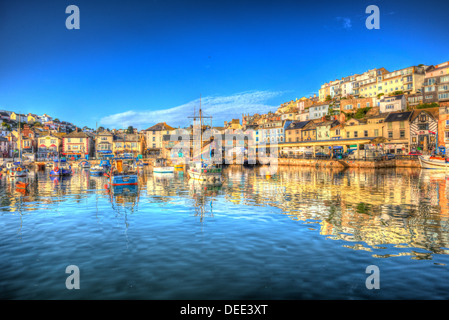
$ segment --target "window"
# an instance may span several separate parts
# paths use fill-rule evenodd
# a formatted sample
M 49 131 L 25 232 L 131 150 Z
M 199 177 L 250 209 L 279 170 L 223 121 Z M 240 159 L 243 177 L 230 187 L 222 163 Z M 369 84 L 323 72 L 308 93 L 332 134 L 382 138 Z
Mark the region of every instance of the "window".
M 449 89 L 449 85 L 442 85 L 438 87 L 438 91 L 448 91 Z
M 378 129 L 374 129 L 374 136 L 377 137 L 379 136 L 379 130 Z
M 364 137 L 368 137 L 368 130 L 364 130 Z
M 340 135 L 340 129 L 336 129 L 335 133 L 336 131 L 336 135 Z
M 424 90 L 426 92 L 430 92 L 435 91 L 435 86 L 428 86 L 430 87 L 425 87 Z
M 445 132 L 445 138 L 446 140 L 449 139 L 449 132 Z
M 443 94 L 439 94 L 438 97 L 440 100 L 443 99 L 448 99 L 449 97 L 449 93 L 441 93 Z
M 347 139 L 348 138 L 350 138 L 350 132 L 346 132 Z
M 405 130 L 400 130 L 400 138 L 405 138 Z
M 370 107 L 370 103 L 368 101 L 366 104 L 367 109 L 368 108 Z
M 429 125 L 426 123 L 424 124 L 418 124 L 418 130 L 427 130 L 429 129 Z
M 358 136 L 358 131 L 354 131 L 354 138 L 357 138 Z
M 393 129 L 393 125 L 392 122 L 388 122 L 388 128 L 389 130 Z
M 393 131 L 388 131 L 388 138 L 391 138 L 389 139 L 393 138 Z

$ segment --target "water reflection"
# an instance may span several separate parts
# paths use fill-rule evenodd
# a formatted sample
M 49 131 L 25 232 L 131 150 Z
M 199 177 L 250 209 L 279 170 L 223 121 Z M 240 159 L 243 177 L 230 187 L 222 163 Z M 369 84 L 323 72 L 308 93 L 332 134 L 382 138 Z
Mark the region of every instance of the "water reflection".
M 106 177 L 90 177 L 88 170 L 78 169 L 72 177 L 50 177 L 44 172 L 36 172 L 26 179 L 30 186 L 24 190 L 17 189 L 13 181 L 5 177 L 0 180 L 0 210 L 4 214 L 18 213 L 21 227 L 22 216 L 37 210 L 56 212 L 65 211 L 64 206 L 74 202 L 81 211 L 95 200 L 96 213 L 106 200 L 117 215 L 126 215 L 139 211 L 139 201 L 164 207 L 179 205 L 188 208 L 193 216 L 197 217 L 200 224 L 207 218 L 213 218 L 216 208 L 224 210 L 227 204 L 247 207 L 254 212 L 260 212 L 261 208 L 271 208 L 295 221 L 311 225 L 324 239 L 344 241 L 345 248 L 370 251 L 376 257 L 383 258 L 404 255 L 408 255 L 415 259 L 431 259 L 434 254 L 447 254 L 449 245 L 448 176 L 443 172 L 422 171 L 413 169 L 390 169 L 386 170 L 352 169 L 340 170 L 321 168 L 279 167 L 278 171 L 267 175 L 265 167 L 247 168 L 230 166 L 224 170 L 225 179 L 223 185 L 216 187 L 190 183 L 181 170 L 171 174 L 155 174 L 143 168 L 139 174 L 139 186 L 118 187 L 111 190 L 105 189 Z

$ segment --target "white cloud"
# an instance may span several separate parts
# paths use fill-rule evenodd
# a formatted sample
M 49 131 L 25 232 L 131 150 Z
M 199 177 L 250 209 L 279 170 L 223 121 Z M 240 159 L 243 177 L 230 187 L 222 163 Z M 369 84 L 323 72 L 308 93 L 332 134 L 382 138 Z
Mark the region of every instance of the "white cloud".
M 249 92 L 243 92 L 228 96 L 207 96 L 201 98 L 201 106 L 204 113 L 205 114 L 213 117 L 213 124 L 216 126 L 222 126 L 224 121 L 230 120 L 233 118 L 241 118 L 242 113 L 248 114 L 263 113 L 276 110 L 279 106 L 267 104 L 271 99 L 282 95 L 286 92 L 278 91 L 253 91 Z M 104 117 L 100 121 L 100 125 L 111 128 L 125 128 L 132 126 L 141 129 L 145 129 L 159 122 L 165 122 L 172 126 L 179 126 L 183 127 L 191 124 L 191 120 L 186 117 L 194 115 L 194 110 L 198 111 L 200 103 L 199 98 L 182 105 L 160 110 L 138 111 L 129 110 L 121 113 L 114 114 Z

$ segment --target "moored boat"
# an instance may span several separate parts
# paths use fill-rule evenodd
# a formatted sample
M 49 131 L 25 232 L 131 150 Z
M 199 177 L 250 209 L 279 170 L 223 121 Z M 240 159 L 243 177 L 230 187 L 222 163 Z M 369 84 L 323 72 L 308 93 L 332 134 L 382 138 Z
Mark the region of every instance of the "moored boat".
M 158 158 L 157 160 L 156 158 L 155 164 L 153 168 L 153 173 L 174 173 L 174 167 L 172 166 L 167 165 L 167 160 L 162 158 Z
M 19 162 L 15 162 L 9 167 L 7 172 L 9 177 L 14 178 L 18 178 L 27 177 L 28 175 L 28 169 L 27 169 Z
M 105 170 L 104 171 L 104 167 L 99 165 L 95 165 L 91 167 L 89 171 L 90 173 L 90 175 L 99 176 L 103 175 Z
M 132 161 L 131 159 L 115 159 L 113 165 L 109 174 L 110 185 L 113 186 L 136 185 L 138 185 L 138 179 L 137 172 L 133 169 Z
M 68 163 L 64 160 L 62 159 L 60 160 L 54 160 L 54 164 L 53 168 L 50 173 L 50 176 L 67 176 L 72 175 L 73 172 L 71 166 L 67 164 Z
M 422 169 L 427 169 L 448 170 L 449 166 L 449 160 L 448 158 L 429 156 L 419 156 L 419 161 Z

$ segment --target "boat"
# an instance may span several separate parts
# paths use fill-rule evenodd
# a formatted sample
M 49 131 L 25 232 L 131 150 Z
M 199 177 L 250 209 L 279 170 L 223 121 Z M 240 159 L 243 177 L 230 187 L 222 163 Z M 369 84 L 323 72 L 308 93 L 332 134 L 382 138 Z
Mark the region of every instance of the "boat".
M 89 171 L 90 175 L 99 176 L 103 175 L 105 170 L 103 166 L 97 165 L 95 165 L 91 167 Z
M 217 185 L 222 184 L 222 169 L 221 164 L 214 164 L 212 160 L 212 146 L 213 142 L 211 140 L 208 146 L 203 146 L 203 118 L 205 118 L 202 113 L 201 106 L 201 97 L 200 102 L 199 115 L 198 117 L 194 115 L 194 128 L 195 126 L 195 120 L 199 118 L 199 133 L 200 138 L 199 145 L 199 154 L 195 155 L 193 160 L 189 162 L 189 167 L 187 171 L 189 179 L 202 183 Z M 205 155 L 205 150 L 209 150 L 209 156 Z
M 432 156 L 418 156 L 419 161 L 422 169 L 427 169 L 448 170 L 449 168 L 449 160 L 448 158 Z
M 133 159 L 128 159 L 114 159 L 113 165 L 109 173 L 110 186 L 138 185 L 138 179 L 137 172 L 133 168 Z
M 107 170 L 110 169 L 111 165 L 110 161 L 106 159 L 105 160 L 101 160 L 99 165 L 105 169 Z
M 27 177 L 28 175 L 28 169 L 23 166 L 20 162 L 15 162 L 13 163 L 8 163 L 7 166 L 8 170 L 7 172 L 9 177 L 14 178 L 19 178 Z
M 68 176 L 72 175 L 73 172 L 71 166 L 67 164 L 66 160 L 61 159 L 59 160 L 55 159 L 57 160 L 54 160 L 54 166 L 50 173 L 50 176 Z
M 53 163 L 51 162 L 47 162 L 45 165 L 46 168 L 53 168 Z
M 84 160 L 79 163 L 79 167 L 84 168 L 82 169 L 86 168 L 90 168 L 91 166 L 91 165 L 88 161 Z
M 174 167 L 172 166 L 167 165 L 167 160 L 163 158 L 160 158 L 156 159 L 153 169 L 153 173 L 174 173 Z

